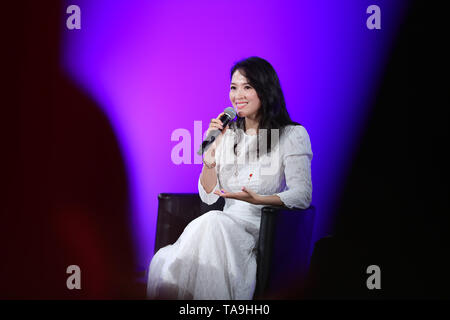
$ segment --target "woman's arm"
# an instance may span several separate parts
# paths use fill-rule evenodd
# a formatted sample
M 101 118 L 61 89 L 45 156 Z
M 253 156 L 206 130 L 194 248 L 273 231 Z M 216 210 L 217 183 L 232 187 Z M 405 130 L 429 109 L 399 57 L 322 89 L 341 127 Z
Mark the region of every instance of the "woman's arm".
M 222 189 L 221 191 L 217 190 L 214 191 L 214 194 L 226 198 L 230 198 L 248 202 L 252 204 L 259 205 L 265 205 L 284 206 L 284 205 L 279 196 L 275 195 L 260 195 L 256 193 L 250 189 L 243 187 L 241 192 L 228 192 Z
M 217 175 L 215 165 L 215 151 L 214 149 L 212 150 L 208 150 L 206 154 L 205 155 L 204 162 L 201 174 L 200 175 L 200 181 L 206 193 L 211 193 L 214 189 L 217 183 Z M 207 164 L 204 163 L 206 162 Z
M 259 195 L 259 200 L 257 204 L 264 205 L 283 206 L 285 206 L 278 195 L 269 195 L 263 196 L 265 195 Z
M 216 202 L 219 197 L 212 192 L 215 190 L 219 190 L 219 180 L 217 175 L 216 160 L 216 151 L 221 142 L 222 139 L 226 132 L 230 125 L 227 125 L 224 129 L 222 123 L 219 118 L 225 113 L 223 111 L 216 119 L 212 119 L 208 131 L 207 130 L 207 136 L 211 130 L 223 130 L 220 134 L 209 148 L 204 154 L 203 167 L 198 181 L 198 185 L 199 195 L 202 201 L 207 204 L 210 205 Z
M 205 153 L 205 159 L 210 159 L 209 161 L 205 160 L 207 164 L 204 163 L 200 176 L 198 180 L 198 187 L 199 195 L 202 201 L 207 204 L 211 205 L 218 201 L 219 196 L 214 193 L 216 191 L 220 189 L 216 166 L 213 166 L 214 161 L 214 157 L 212 158 Z
M 311 163 L 312 157 L 312 153 L 309 136 L 305 128 L 301 126 L 293 126 L 286 139 L 283 147 L 283 161 L 287 190 L 276 194 L 287 208 L 296 208 L 305 209 L 309 207 L 312 199 Z

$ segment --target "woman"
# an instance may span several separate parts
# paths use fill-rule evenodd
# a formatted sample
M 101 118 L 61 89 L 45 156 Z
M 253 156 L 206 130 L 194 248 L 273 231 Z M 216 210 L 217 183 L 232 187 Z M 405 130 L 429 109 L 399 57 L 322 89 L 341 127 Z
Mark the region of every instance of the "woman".
M 159 250 L 154 256 L 150 265 L 147 292 L 148 298 L 203 299 L 252 299 L 256 282 L 256 266 L 255 247 L 258 240 L 261 207 L 269 205 L 306 208 L 310 205 L 312 190 L 310 167 L 312 153 L 308 134 L 304 128 L 291 120 L 286 109 L 284 98 L 276 72 L 266 60 L 256 57 L 251 57 L 237 63 L 231 70 L 230 100 L 237 111 L 237 120 L 223 129 L 220 117 L 212 119 L 208 130 L 225 129 L 205 155 L 203 168 L 198 181 L 199 195 L 204 203 L 213 204 L 221 197 L 225 198 L 225 205 L 222 211 L 215 210 L 207 212 L 190 223 L 176 242 Z

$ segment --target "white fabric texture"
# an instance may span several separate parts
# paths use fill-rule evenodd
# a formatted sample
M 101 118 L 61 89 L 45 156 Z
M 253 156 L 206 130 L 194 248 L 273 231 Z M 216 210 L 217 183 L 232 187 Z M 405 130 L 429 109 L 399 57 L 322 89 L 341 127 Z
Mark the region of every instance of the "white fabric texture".
M 235 199 L 226 199 L 223 211 L 214 210 L 206 213 L 189 223 L 177 241 L 173 244 L 160 249 L 154 256 L 149 267 L 147 291 L 148 298 L 204 299 L 243 300 L 252 299 L 256 283 L 256 245 L 258 240 L 262 205 L 255 205 Z M 309 136 L 304 126 L 287 126 L 280 139 L 280 143 L 273 147 L 270 157 L 266 155 L 257 160 L 255 154 L 257 137 L 245 134 L 239 146 L 238 157 L 234 155 L 233 149 L 236 133 L 229 129 L 224 135 L 216 151 L 216 171 L 218 178 L 216 186 L 210 194 L 205 191 L 199 179 L 198 189 L 201 200 L 209 205 L 215 203 L 219 197 L 213 191 L 222 189 L 233 192 L 240 192 L 243 185 L 262 195 L 278 195 L 287 208 L 308 208 L 312 198 L 311 167 L 312 153 Z M 245 156 L 256 161 L 240 161 Z

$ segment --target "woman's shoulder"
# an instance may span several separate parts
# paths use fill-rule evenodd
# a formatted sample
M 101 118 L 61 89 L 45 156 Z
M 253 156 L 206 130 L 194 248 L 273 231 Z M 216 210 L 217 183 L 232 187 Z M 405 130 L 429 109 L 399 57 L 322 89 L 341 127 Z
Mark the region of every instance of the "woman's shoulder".
M 312 153 L 311 146 L 310 138 L 308 133 L 305 127 L 301 125 L 288 125 L 284 128 L 285 130 L 283 134 L 285 136 L 281 138 L 281 144 L 284 148 L 284 150 L 288 152 L 292 152 L 292 150 L 301 149 L 307 153 Z
M 290 138 L 297 137 L 305 137 L 309 138 L 309 135 L 305 127 L 301 125 L 297 124 L 292 124 L 284 127 L 284 132 L 285 136 Z

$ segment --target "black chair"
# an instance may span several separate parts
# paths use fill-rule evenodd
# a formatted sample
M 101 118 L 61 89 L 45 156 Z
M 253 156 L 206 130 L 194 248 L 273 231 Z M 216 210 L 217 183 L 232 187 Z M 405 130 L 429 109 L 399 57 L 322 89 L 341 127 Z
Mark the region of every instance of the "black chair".
M 314 222 L 315 208 L 311 206 L 307 209 L 289 209 L 284 207 L 268 206 L 262 208 L 259 240 L 257 246 L 257 278 L 254 299 L 261 299 L 272 297 L 285 288 L 294 280 L 301 281 L 305 279 L 308 270 L 312 232 Z M 223 198 L 219 198 L 217 202 L 210 206 L 201 201 L 198 193 L 161 193 L 158 197 L 158 214 L 155 247 L 155 253 L 161 248 L 167 245 L 172 244 L 177 240 L 187 225 L 194 219 L 211 210 L 222 210 L 225 202 Z

